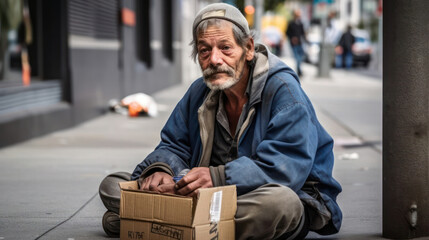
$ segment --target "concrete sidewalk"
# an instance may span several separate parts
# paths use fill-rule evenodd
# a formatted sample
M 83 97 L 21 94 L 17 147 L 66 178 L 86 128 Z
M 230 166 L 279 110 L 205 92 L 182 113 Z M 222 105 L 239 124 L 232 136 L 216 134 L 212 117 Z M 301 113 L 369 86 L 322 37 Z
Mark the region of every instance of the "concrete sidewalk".
M 115 114 L 108 114 L 71 129 L 61 131 L 6 148 L 0 149 L 0 203 L 0 239 L 106 239 L 101 224 L 101 218 L 105 211 L 98 194 L 98 185 L 107 174 L 118 171 L 131 171 L 159 142 L 159 133 L 174 106 L 186 90 L 188 86 L 176 86 L 153 95 L 162 108 L 157 118 L 131 118 Z M 321 122 L 336 140 L 335 151 L 336 160 L 334 174 L 343 187 L 343 192 L 338 199 L 344 215 L 343 226 L 339 234 L 329 237 L 329 239 L 380 239 L 381 231 L 381 93 L 382 86 L 381 79 L 366 77 L 354 72 L 350 73 L 342 70 L 333 70 L 331 79 L 317 79 L 315 66 L 304 65 L 304 75 L 302 85 L 312 100 Z M 309 234 L 308 239 L 321 238 L 316 234 Z
M 324 238 L 331 239 L 381 239 L 382 227 L 381 223 L 382 209 L 382 179 L 381 175 L 382 159 L 382 80 L 358 74 L 356 71 L 351 72 L 344 70 L 331 70 L 331 79 L 317 79 L 317 70 L 315 66 L 304 65 L 304 76 L 302 80 L 302 85 L 314 104 L 320 121 L 335 140 L 334 152 L 335 156 L 334 177 L 339 181 L 343 188 L 343 192 L 338 196 L 338 202 L 343 211 L 343 222 L 341 230 L 338 234 Z M 323 238 L 317 234 L 311 233 L 307 238 L 312 239 Z

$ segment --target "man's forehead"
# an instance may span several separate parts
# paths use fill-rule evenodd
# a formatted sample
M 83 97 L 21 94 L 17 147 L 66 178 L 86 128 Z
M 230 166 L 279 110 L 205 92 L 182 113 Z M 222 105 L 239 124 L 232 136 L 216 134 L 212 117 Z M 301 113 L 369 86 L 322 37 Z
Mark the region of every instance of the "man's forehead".
M 215 32 L 219 33 L 222 32 L 229 36 L 229 34 L 233 35 L 233 24 L 230 22 L 225 20 L 219 19 L 215 20 L 218 21 L 215 23 L 211 22 L 207 22 L 208 26 L 198 32 L 197 36 L 199 37 L 204 35 L 208 33 L 206 32 Z M 206 21 L 213 21 L 213 19 L 209 20 Z
M 232 26 L 226 27 L 211 26 L 206 29 L 206 30 L 201 32 L 198 36 L 197 38 L 198 44 L 201 43 L 206 43 L 205 39 L 206 40 L 210 39 L 214 39 L 218 42 L 235 42 L 235 40 L 232 29 Z

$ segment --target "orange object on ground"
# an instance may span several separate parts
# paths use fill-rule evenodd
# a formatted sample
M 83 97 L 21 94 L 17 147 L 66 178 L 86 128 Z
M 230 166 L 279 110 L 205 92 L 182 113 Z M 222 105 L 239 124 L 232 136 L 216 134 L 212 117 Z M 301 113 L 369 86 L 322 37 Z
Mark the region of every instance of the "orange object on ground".
M 128 107 L 129 115 L 129 116 L 133 117 L 137 117 L 143 109 L 140 104 L 139 104 L 136 102 L 131 102 Z
M 139 115 L 146 115 L 146 114 L 153 117 L 157 115 L 157 106 L 153 98 L 148 95 L 141 93 L 135 93 L 137 94 L 133 94 L 126 97 L 121 100 L 121 105 L 128 108 L 129 117 L 130 116 L 135 117 Z

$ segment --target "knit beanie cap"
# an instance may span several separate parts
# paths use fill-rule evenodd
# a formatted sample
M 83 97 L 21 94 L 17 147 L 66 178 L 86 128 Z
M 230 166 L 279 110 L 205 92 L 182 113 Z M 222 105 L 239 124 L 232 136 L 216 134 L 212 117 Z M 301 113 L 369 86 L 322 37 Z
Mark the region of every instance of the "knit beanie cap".
M 229 4 L 221 3 L 215 3 L 207 6 L 200 10 L 194 20 L 193 27 L 193 36 L 196 40 L 196 31 L 199 24 L 206 19 L 210 19 L 214 18 L 226 20 L 233 23 L 241 29 L 246 35 L 250 35 L 249 25 L 246 19 L 240 11 L 235 7 Z

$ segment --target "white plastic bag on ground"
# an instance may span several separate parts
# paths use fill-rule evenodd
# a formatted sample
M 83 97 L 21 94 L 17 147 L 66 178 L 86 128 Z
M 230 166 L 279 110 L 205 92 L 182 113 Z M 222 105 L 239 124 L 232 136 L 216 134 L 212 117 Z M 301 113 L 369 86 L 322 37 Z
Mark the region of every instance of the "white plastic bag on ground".
M 126 97 L 121 100 L 121 104 L 128 107 L 128 111 L 130 116 L 133 116 L 131 117 L 137 116 L 141 113 L 146 113 L 150 116 L 153 117 L 157 116 L 158 112 L 158 108 L 156 103 L 152 97 L 146 94 L 142 93 L 135 93 L 137 94 L 133 94 Z

